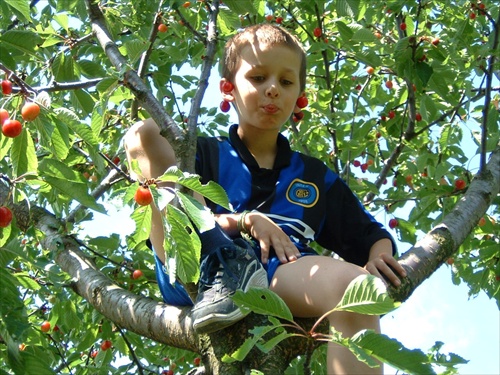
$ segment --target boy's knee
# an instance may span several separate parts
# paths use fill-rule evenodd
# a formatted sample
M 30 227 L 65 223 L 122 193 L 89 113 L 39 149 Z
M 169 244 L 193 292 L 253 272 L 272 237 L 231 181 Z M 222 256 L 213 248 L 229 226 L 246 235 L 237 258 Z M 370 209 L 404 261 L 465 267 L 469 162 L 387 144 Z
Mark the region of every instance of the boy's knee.
M 147 120 L 138 122 L 131 126 L 127 131 L 123 139 L 124 141 L 124 146 L 127 152 L 133 155 L 137 151 L 144 149 L 144 145 L 148 144 L 153 139 L 160 136 L 159 129 L 155 122 L 149 119 Z

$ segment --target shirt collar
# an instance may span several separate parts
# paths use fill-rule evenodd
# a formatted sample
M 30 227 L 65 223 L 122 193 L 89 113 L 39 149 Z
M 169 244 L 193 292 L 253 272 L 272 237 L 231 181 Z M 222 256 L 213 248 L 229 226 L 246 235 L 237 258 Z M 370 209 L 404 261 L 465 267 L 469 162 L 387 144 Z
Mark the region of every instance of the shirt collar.
M 246 165 L 251 168 L 260 168 L 258 164 L 247 148 L 239 137 L 237 133 L 238 125 L 236 124 L 230 127 L 229 132 L 229 138 L 230 142 L 236 150 Z M 290 163 L 292 152 L 288 141 L 285 136 L 280 133 L 278 135 L 277 142 L 278 150 L 276 158 L 273 169 L 281 169 L 287 167 Z

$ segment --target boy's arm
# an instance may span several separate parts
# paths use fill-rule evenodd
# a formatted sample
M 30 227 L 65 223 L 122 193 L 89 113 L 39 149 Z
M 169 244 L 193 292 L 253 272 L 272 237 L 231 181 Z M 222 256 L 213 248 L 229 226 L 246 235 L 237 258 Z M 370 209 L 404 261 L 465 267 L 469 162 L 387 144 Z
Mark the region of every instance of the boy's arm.
M 393 285 L 398 286 L 401 284 L 399 277 L 405 277 L 406 273 L 404 269 L 393 256 L 393 248 L 392 241 L 386 238 L 383 238 L 374 243 L 370 250 L 369 259 L 364 268 L 371 274 L 379 277 L 385 280 L 389 280 Z
M 159 126 L 151 119 L 147 119 L 133 125 L 127 132 L 124 138 L 124 146 L 129 164 L 131 160 L 137 160 L 142 176 L 136 176 L 130 167 L 129 169 L 132 177 L 142 182 L 146 179 L 155 178 L 160 176 L 170 167 L 176 164 L 175 154 L 172 147 L 165 138 L 160 135 Z M 165 263 L 165 254 L 163 246 L 164 236 L 161 214 L 157 207 L 152 202 L 152 221 L 150 237 L 154 250 L 161 261 Z
M 265 265 L 268 261 L 270 252 L 272 247 L 281 263 L 285 263 L 296 260 L 301 256 L 300 252 L 291 240 L 289 236 L 276 224 L 264 214 L 257 211 L 250 211 L 243 217 L 245 221 L 241 223 L 251 236 L 258 241 L 261 249 L 261 260 Z M 242 213 L 237 214 L 226 214 L 216 215 L 217 222 L 228 235 L 233 237 L 239 234 L 238 223 L 242 218 Z

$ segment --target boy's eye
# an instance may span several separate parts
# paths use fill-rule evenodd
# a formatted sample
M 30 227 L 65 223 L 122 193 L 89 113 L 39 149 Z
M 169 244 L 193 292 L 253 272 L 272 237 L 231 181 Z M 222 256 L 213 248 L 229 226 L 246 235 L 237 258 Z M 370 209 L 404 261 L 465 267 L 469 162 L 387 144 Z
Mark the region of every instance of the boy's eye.
M 265 80 L 265 77 L 263 76 L 253 76 L 252 79 L 253 80 L 257 82 L 261 82 Z
M 283 79 L 282 82 L 282 84 L 286 86 L 294 84 L 292 83 L 294 82 L 284 79 Z

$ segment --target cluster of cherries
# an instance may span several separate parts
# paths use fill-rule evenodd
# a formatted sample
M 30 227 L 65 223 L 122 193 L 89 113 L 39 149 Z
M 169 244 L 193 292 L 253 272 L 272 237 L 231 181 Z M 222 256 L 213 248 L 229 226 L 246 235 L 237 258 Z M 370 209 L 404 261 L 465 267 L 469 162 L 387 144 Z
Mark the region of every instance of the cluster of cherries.
M 20 135 L 23 129 L 22 124 L 19 120 L 12 119 L 8 111 L 4 108 L 0 108 L 0 124 L 2 133 L 5 137 L 14 138 Z M 21 116 L 24 121 L 32 121 L 39 115 L 40 111 L 39 105 L 33 102 L 26 102 L 21 110 Z M 0 206 L 0 228 L 6 228 L 11 224 L 13 217 L 12 211 L 7 206 Z M 7 79 L 1 81 L 1 87 L 3 95 L 12 95 L 12 82 Z
M 299 109 L 299 111 L 293 113 L 293 121 L 297 122 L 303 119 L 304 115 L 302 111 L 303 108 L 307 107 L 308 103 L 308 98 L 304 95 L 297 99 L 296 105 Z M 221 84 L 222 91 L 226 94 L 230 94 L 234 90 L 234 86 L 230 81 L 226 81 Z M 224 99 L 220 104 L 220 108 L 222 112 L 227 113 L 231 108 L 229 100 Z
M 3 108 L 0 108 L 0 124 L 3 135 L 7 137 L 14 138 L 20 135 L 23 128 L 22 124 L 19 120 L 12 118 L 7 110 Z M 24 105 L 21 110 L 21 116 L 24 121 L 32 121 L 36 119 L 40 113 L 40 106 L 36 103 L 27 101 Z M 12 83 L 8 80 L 3 80 L 1 84 L 3 95 L 10 95 L 12 92 Z

